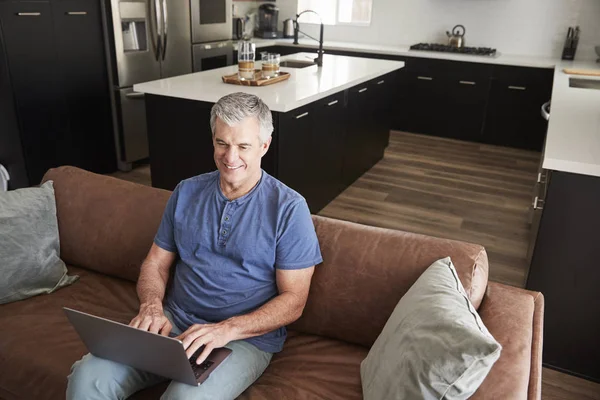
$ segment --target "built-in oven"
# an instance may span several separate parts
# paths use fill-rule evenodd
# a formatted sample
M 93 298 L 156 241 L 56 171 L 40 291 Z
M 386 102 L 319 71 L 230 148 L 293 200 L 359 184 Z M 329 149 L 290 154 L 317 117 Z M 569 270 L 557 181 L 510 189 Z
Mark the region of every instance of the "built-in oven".
M 229 39 L 232 37 L 232 0 L 191 0 L 192 43 L 198 43 L 211 42 Z
M 233 44 L 231 40 L 199 44 L 193 44 L 193 71 L 196 72 L 203 71 L 228 66 L 233 64 Z

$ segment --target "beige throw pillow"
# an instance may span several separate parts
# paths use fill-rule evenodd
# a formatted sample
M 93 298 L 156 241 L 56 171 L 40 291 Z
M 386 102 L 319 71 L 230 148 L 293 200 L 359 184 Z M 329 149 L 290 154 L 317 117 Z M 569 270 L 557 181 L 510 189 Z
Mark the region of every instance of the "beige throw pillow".
M 65 264 L 59 257 L 60 246 L 53 182 L 49 181 L 38 188 L 28 188 L 0 193 L 0 273 L 2 277 L 0 281 L 0 304 L 8 303 L 44 293 L 50 293 L 77 280 L 78 276 L 68 276 Z
M 420 277 L 398 303 L 384 328 L 360 366 L 364 400 L 392 399 L 442 399 L 446 400 L 467 399 L 477 390 L 500 355 L 501 346 L 488 331 L 468 298 L 449 257 L 434 262 Z

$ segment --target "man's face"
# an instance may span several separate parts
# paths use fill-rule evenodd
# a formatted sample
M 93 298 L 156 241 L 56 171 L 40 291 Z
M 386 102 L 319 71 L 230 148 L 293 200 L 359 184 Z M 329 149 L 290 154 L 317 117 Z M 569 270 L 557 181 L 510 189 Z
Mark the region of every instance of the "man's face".
M 265 143 L 261 145 L 259 136 L 260 128 L 257 117 L 248 117 L 232 127 L 228 125 L 216 117 L 215 132 L 213 139 L 214 151 L 214 160 L 224 182 L 231 185 L 237 186 L 242 185 L 249 179 L 257 178 L 260 174 L 260 165 L 262 156 L 267 152 L 271 141 L 271 138 Z

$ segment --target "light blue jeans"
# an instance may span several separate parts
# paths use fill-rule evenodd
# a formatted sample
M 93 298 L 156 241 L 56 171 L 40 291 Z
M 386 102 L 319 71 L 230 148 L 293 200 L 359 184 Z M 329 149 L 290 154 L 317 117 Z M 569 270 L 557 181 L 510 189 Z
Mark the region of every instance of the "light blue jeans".
M 235 399 L 260 376 L 267 367 L 272 357 L 272 353 L 264 352 L 243 340 L 230 342 L 226 347 L 232 350 L 231 355 L 210 376 L 204 383 L 198 386 L 193 386 L 171 380 L 171 382 L 161 399 Z M 91 354 L 87 354 L 73 365 L 68 380 L 66 398 L 76 400 L 125 399 L 138 391 L 167 380 L 166 378 L 112 361 L 96 357 Z M 173 326 L 172 333 L 178 335 L 183 332 L 175 326 L 172 315 L 165 309 L 165 313 Z

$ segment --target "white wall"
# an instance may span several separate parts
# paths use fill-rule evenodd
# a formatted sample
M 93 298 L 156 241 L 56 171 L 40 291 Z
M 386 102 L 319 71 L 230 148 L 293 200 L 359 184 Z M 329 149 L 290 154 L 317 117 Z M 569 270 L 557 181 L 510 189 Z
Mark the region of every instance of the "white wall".
M 595 59 L 594 45 L 600 45 L 600 0 L 373 0 L 372 20 L 370 27 L 344 26 L 325 26 L 325 40 L 396 45 L 407 45 L 423 42 L 446 43 L 445 31 L 460 23 L 466 27 L 466 45 L 492 47 L 502 53 L 560 58 L 568 26 L 580 25 L 581 35 L 576 59 Z M 277 0 L 275 4 L 280 8 L 279 23 L 295 14 L 298 0 Z M 318 34 L 317 27 L 305 24 L 300 28 L 313 36 Z M 256 8 L 262 2 L 234 2 L 234 4 Z

